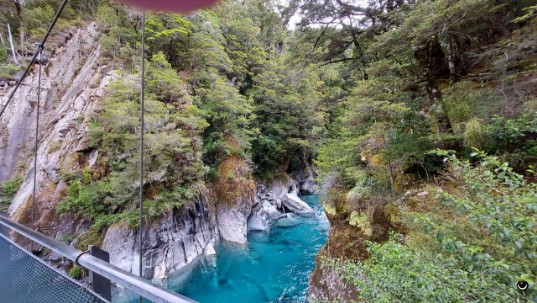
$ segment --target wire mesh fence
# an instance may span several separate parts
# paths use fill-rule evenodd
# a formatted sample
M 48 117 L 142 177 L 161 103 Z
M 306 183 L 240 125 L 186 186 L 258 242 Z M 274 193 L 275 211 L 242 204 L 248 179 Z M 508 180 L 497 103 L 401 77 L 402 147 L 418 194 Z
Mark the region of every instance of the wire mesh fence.
M 92 292 L 75 281 L 65 276 L 61 273 L 43 262 L 35 256 L 29 254 L 10 240 L 0 234 L 0 302 L 25 303 L 35 302 L 52 303 L 71 303 L 75 302 L 80 303 L 95 303 L 108 302 Z

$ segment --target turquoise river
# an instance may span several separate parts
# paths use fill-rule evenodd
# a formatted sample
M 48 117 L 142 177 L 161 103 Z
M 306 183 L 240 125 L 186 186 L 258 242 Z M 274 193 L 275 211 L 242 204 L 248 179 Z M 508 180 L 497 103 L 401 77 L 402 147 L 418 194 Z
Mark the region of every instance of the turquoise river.
M 315 217 L 304 217 L 292 216 L 283 220 L 273 221 L 270 232 L 249 232 L 247 246 L 239 246 L 221 243 L 216 247 L 217 255 L 200 259 L 193 267 L 189 274 L 175 279 L 173 290 L 201 303 L 252 303 L 275 302 L 306 302 L 309 278 L 314 268 L 314 258 L 326 241 L 329 229 L 329 223 L 324 213 L 318 196 L 301 196 L 315 211 Z

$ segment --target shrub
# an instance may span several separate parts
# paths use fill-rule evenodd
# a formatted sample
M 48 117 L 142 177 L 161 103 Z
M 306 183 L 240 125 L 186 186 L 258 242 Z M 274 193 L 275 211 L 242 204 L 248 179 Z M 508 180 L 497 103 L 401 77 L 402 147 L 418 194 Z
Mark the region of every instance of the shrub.
M 4 184 L 0 184 L 0 211 L 6 211 L 8 210 L 10 205 L 11 205 L 11 201 L 13 197 L 17 192 L 21 185 L 23 180 L 19 177 L 16 177 L 11 180 L 3 183 Z
M 60 150 L 61 146 L 61 142 L 59 141 L 55 141 L 53 142 L 52 142 L 48 149 L 48 153 L 50 154 Z
M 99 122 L 95 120 L 91 120 L 88 124 L 88 128 L 89 144 L 90 147 L 97 147 L 102 140 L 104 134 L 104 130 L 100 123 Z
M 13 78 L 13 77 L 20 69 L 21 68 L 11 64 L 6 64 L 8 65 L 0 65 L 0 78 Z
M 88 250 L 88 246 L 90 245 L 94 245 L 98 246 L 102 244 L 104 234 L 99 230 L 97 229 L 91 229 L 86 231 L 79 237 L 77 242 L 75 246 L 78 249 L 84 251 Z
M 371 256 L 369 260 L 355 263 L 353 262 L 325 261 L 327 265 L 333 267 L 348 281 L 354 284 L 360 293 L 360 302 L 390 303 L 397 302 L 516 302 L 516 291 L 499 282 L 482 272 L 465 270 L 455 259 L 421 253 L 395 241 L 391 240 L 383 244 L 377 244 L 369 243 L 368 250 Z
M 73 278 L 76 279 L 81 279 L 85 274 L 85 269 L 82 267 L 80 267 L 75 265 L 68 271 L 68 275 Z
M 66 243 L 66 244 L 70 244 L 74 239 L 74 235 L 72 234 L 66 234 L 66 235 L 62 237 L 62 241 Z
M 445 156 L 450 165 L 445 175 L 445 181 L 456 186 L 443 190 L 439 188 L 427 204 L 427 212 L 421 213 L 412 210 L 405 222 L 418 232 L 422 227 L 426 235 L 415 248 L 429 247 L 428 252 L 436 250 L 442 260 L 455 260 L 460 268 L 470 273 L 485 273 L 487 278 L 494 279 L 499 288 L 511 287 L 511 291 L 516 290 L 516 282 L 522 279 L 532 283 L 537 279 L 537 268 L 534 263 L 537 258 L 537 225 L 535 219 L 537 215 L 537 184 L 527 182 L 523 176 L 518 174 L 506 163 L 478 151 L 473 153 L 473 164 L 459 159 L 444 150 L 437 153 Z M 529 293 L 529 299 L 537 300 L 537 294 Z M 501 300 L 494 302 L 507 302 Z
M 472 90 L 472 83 L 468 82 L 458 82 L 453 88 L 444 99 L 444 107 L 447 115 L 450 121 L 452 128 L 455 133 L 462 133 L 462 123 L 466 122 L 470 115 L 472 110 L 471 105 L 475 96 L 473 95 Z
M 532 98 L 532 99 L 525 101 L 524 106 L 525 111 L 528 112 L 537 112 L 537 98 Z
M 534 263 L 537 258 L 537 225 L 535 219 L 537 215 L 537 184 L 527 182 L 523 176 L 518 174 L 506 163 L 476 150 L 472 155 L 472 162 L 458 159 L 448 151 L 436 151 L 437 155 L 445 158 L 449 165 L 444 174 L 444 189 L 432 186 L 426 190 L 434 194 L 411 198 L 407 205 L 399 205 L 398 214 L 408 233 L 405 237 L 393 234 L 390 240 L 384 243 L 368 243 L 369 260 L 357 262 L 331 260 L 326 262 L 357 287 L 360 294 L 360 302 L 517 302 L 516 281 L 524 280 L 533 285 L 537 279 L 537 268 Z M 524 302 L 536 302 L 537 295 L 531 287 Z M 362 218 L 356 213 L 349 219 L 356 225 L 362 224 Z M 405 239 L 406 246 L 400 242 Z
M 474 118 L 466 123 L 466 127 L 464 133 L 464 145 L 467 147 L 483 148 L 486 140 L 486 134 L 485 130 L 483 126 L 478 119 Z
M 9 197 L 13 197 L 17 192 L 21 185 L 23 181 L 21 177 L 15 177 L 15 178 L 0 185 L 0 193 Z
M 373 233 L 372 227 L 369 221 L 369 220 L 365 214 L 357 212 L 358 211 L 353 211 L 350 216 L 349 219 L 349 224 L 352 226 L 358 227 L 363 232 L 365 236 L 370 237 L 374 234 Z
M 537 270 L 534 265 L 537 258 L 537 225 L 535 221 L 537 214 L 537 184 L 527 182 L 522 175 L 515 173 L 508 163 L 499 161 L 497 157 L 486 156 L 481 152 L 476 152 L 472 155 L 480 162 L 478 166 L 472 167 L 469 162 L 459 160 L 453 156 L 448 156 L 451 163 L 448 178 L 462 186 L 461 190 L 455 195 L 440 190 L 436 197 L 448 207 L 454 208 L 459 214 L 467 217 L 493 241 L 504 247 L 502 257 L 506 258 L 513 275 L 523 273 L 527 273 L 536 278 Z
M 1 47 L 0 45 L 0 62 L 3 63 L 7 62 L 8 55 L 7 48 L 5 47 Z

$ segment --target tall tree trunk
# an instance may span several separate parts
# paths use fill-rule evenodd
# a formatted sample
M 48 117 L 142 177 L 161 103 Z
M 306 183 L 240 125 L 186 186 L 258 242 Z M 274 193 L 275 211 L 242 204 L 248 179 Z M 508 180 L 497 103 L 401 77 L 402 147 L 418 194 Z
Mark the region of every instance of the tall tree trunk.
M 464 72 L 463 60 L 462 57 L 463 47 L 459 38 L 455 35 L 448 35 L 445 41 L 448 49 L 447 53 L 447 57 L 451 83 L 455 83 L 460 79 Z
M 7 26 L 9 38 L 11 48 L 13 59 L 16 65 L 20 64 L 18 62 L 18 61 L 14 46 L 13 41 L 11 30 L 9 23 L 8 22 Z
M 21 56 L 26 57 L 27 55 L 27 53 L 25 45 L 25 35 L 22 20 L 21 21 L 20 30 L 19 34 L 20 38 L 20 44 Z

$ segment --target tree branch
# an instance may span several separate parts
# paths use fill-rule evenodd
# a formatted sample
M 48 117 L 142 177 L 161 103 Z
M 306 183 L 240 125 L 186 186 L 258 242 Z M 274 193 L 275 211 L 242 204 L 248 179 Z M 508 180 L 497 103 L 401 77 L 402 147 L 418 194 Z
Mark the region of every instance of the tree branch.
M 322 64 L 321 66 L 325 66 L 330 64 L 334 64 L 336 63 L 350 61 L 358 60 L 361 58 L 359 57 L 353 57 L 351 58 L 344 58 L 336 60 L 332 60 L 328 62 Z

